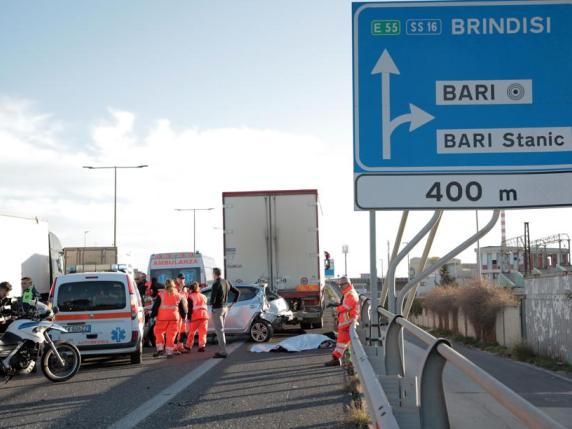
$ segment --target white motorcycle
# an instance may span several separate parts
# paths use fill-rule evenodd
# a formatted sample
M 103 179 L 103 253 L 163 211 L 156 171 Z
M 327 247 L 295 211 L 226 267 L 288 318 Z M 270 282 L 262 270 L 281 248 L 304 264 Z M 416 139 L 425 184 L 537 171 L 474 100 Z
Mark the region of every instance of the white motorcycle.
M 80 353 L 75 345 L 65 342 L 53 342 L 49 335 L 50 329 L 64 332 L 68 330 L 50 320 L 54 314 L 48 306 L 34 299 L 28 306 L 29 310 L 23 317 L 12 322 L 5 333 L 0 335 L 0 375 L 4 376 L 5 382 L 9 381 L 12 377 L 18 374 L 29 374 L 36 370 L 36 363 L 40 358 L 43 374 L 53 382 L 62 382 L 71 379 L 79 370 L 81 363 Z

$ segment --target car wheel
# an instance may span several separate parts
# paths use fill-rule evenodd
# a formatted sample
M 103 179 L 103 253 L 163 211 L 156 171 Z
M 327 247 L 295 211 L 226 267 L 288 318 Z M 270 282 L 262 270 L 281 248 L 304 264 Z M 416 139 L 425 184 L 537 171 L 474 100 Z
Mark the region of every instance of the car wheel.
M 136 351 L 130 354 L 131 365 L 132 364 L 140 364 L 142 363 L 143 351 L 143 344 L 142 340 L 140 340 Z
M 308 322 L 302 322 L 300 323 L 301 329 L 306 330 L 310 330 L 312 328 L 312 324 Z
M 260 319 L 256 319 L 252 324 L 250 328 L 250 337 L 253 342 L 260 343 L 266 342 L 270 340 L 273 335 L 273 330 L 272 325 L 268 322 Z

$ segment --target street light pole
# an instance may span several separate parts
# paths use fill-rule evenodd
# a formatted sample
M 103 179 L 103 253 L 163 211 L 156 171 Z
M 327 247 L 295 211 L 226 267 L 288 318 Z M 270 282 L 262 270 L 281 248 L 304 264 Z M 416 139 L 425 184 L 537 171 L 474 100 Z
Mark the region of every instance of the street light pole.
M 344 271 L 344 275 L 348 276 L 346 275 L 348 274 L 347 265 L 347 256 L 349 252 L 349 246 L 347 245 L 343 245 L 342 248 L 342 252 L 344 255 L 344 263 L 345 263 L 344 267 L 345 267 Z
M 84 169 L 96 170 L 101 169 L 113 169 L 114 171 L 114 225 L 113 230 L 114 228 L 113 241 L 113 247 L 117 247 L 117 169 L 139 169 L 148 167 L 148 165 L 139 165 L 137 166 L 100 166 L 96 167 L 92 166 L 83 166 Z
M 192 211 L 193 213 L 193 253 L 196 253 L 196 212 L 199 211 L 210 211 L 215 209 L 213 208 L 186 208 L 184 209 L 180 208 L 176 208 L 175 211 L 183 212 L 184 211 Z
M 87 234 L 91 231 L 87 230 L 85 231 L 84 232 L 84 249 L 86 246 L 86 240 Z

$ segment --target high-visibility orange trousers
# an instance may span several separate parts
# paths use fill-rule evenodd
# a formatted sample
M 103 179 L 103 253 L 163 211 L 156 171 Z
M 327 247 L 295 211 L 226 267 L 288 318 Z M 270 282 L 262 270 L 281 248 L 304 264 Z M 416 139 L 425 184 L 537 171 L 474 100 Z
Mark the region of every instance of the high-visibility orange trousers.
M 160 351 L 165 350 L 167 354 L 172 354 L 174 350 L 174 345 L 175 337 L 177 336 L 179 321 L 164 321 L 158 320 L 155 324 L 154 330 L 156 346 L 157 350 Z
M 195 334 L 196 334 L 198 330 L 198 341 L 199 349 L 206 346 L 207 333 L 208 327 L 208 319 L 203 319 L 199 320 L 191 321 L 188 335 L 186 344 L 188 348 L 192 348 L 194 341 Z
M 338 333 L 336 346 L 332 354 L 334 359 L 341 359 L 345 351 L 350 343 L 350 331 L 349 326 L 338 329 Z

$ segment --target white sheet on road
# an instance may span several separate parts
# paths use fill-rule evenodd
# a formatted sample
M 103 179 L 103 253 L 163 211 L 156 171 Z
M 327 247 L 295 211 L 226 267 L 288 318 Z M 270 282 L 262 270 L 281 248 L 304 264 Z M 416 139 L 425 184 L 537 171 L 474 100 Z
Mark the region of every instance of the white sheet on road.
M 320 348 L 326 348 L 335 346 L 335 341 L 325 335 L 317 334 L 303 334 L 288 338 L 278 343 L 272 344 L 256 344 L 251 347 L 250 351 L 255 353 L 266 352 L 282 349 L 288 352 L 298 352 L 306 350 L 314 350 Z

